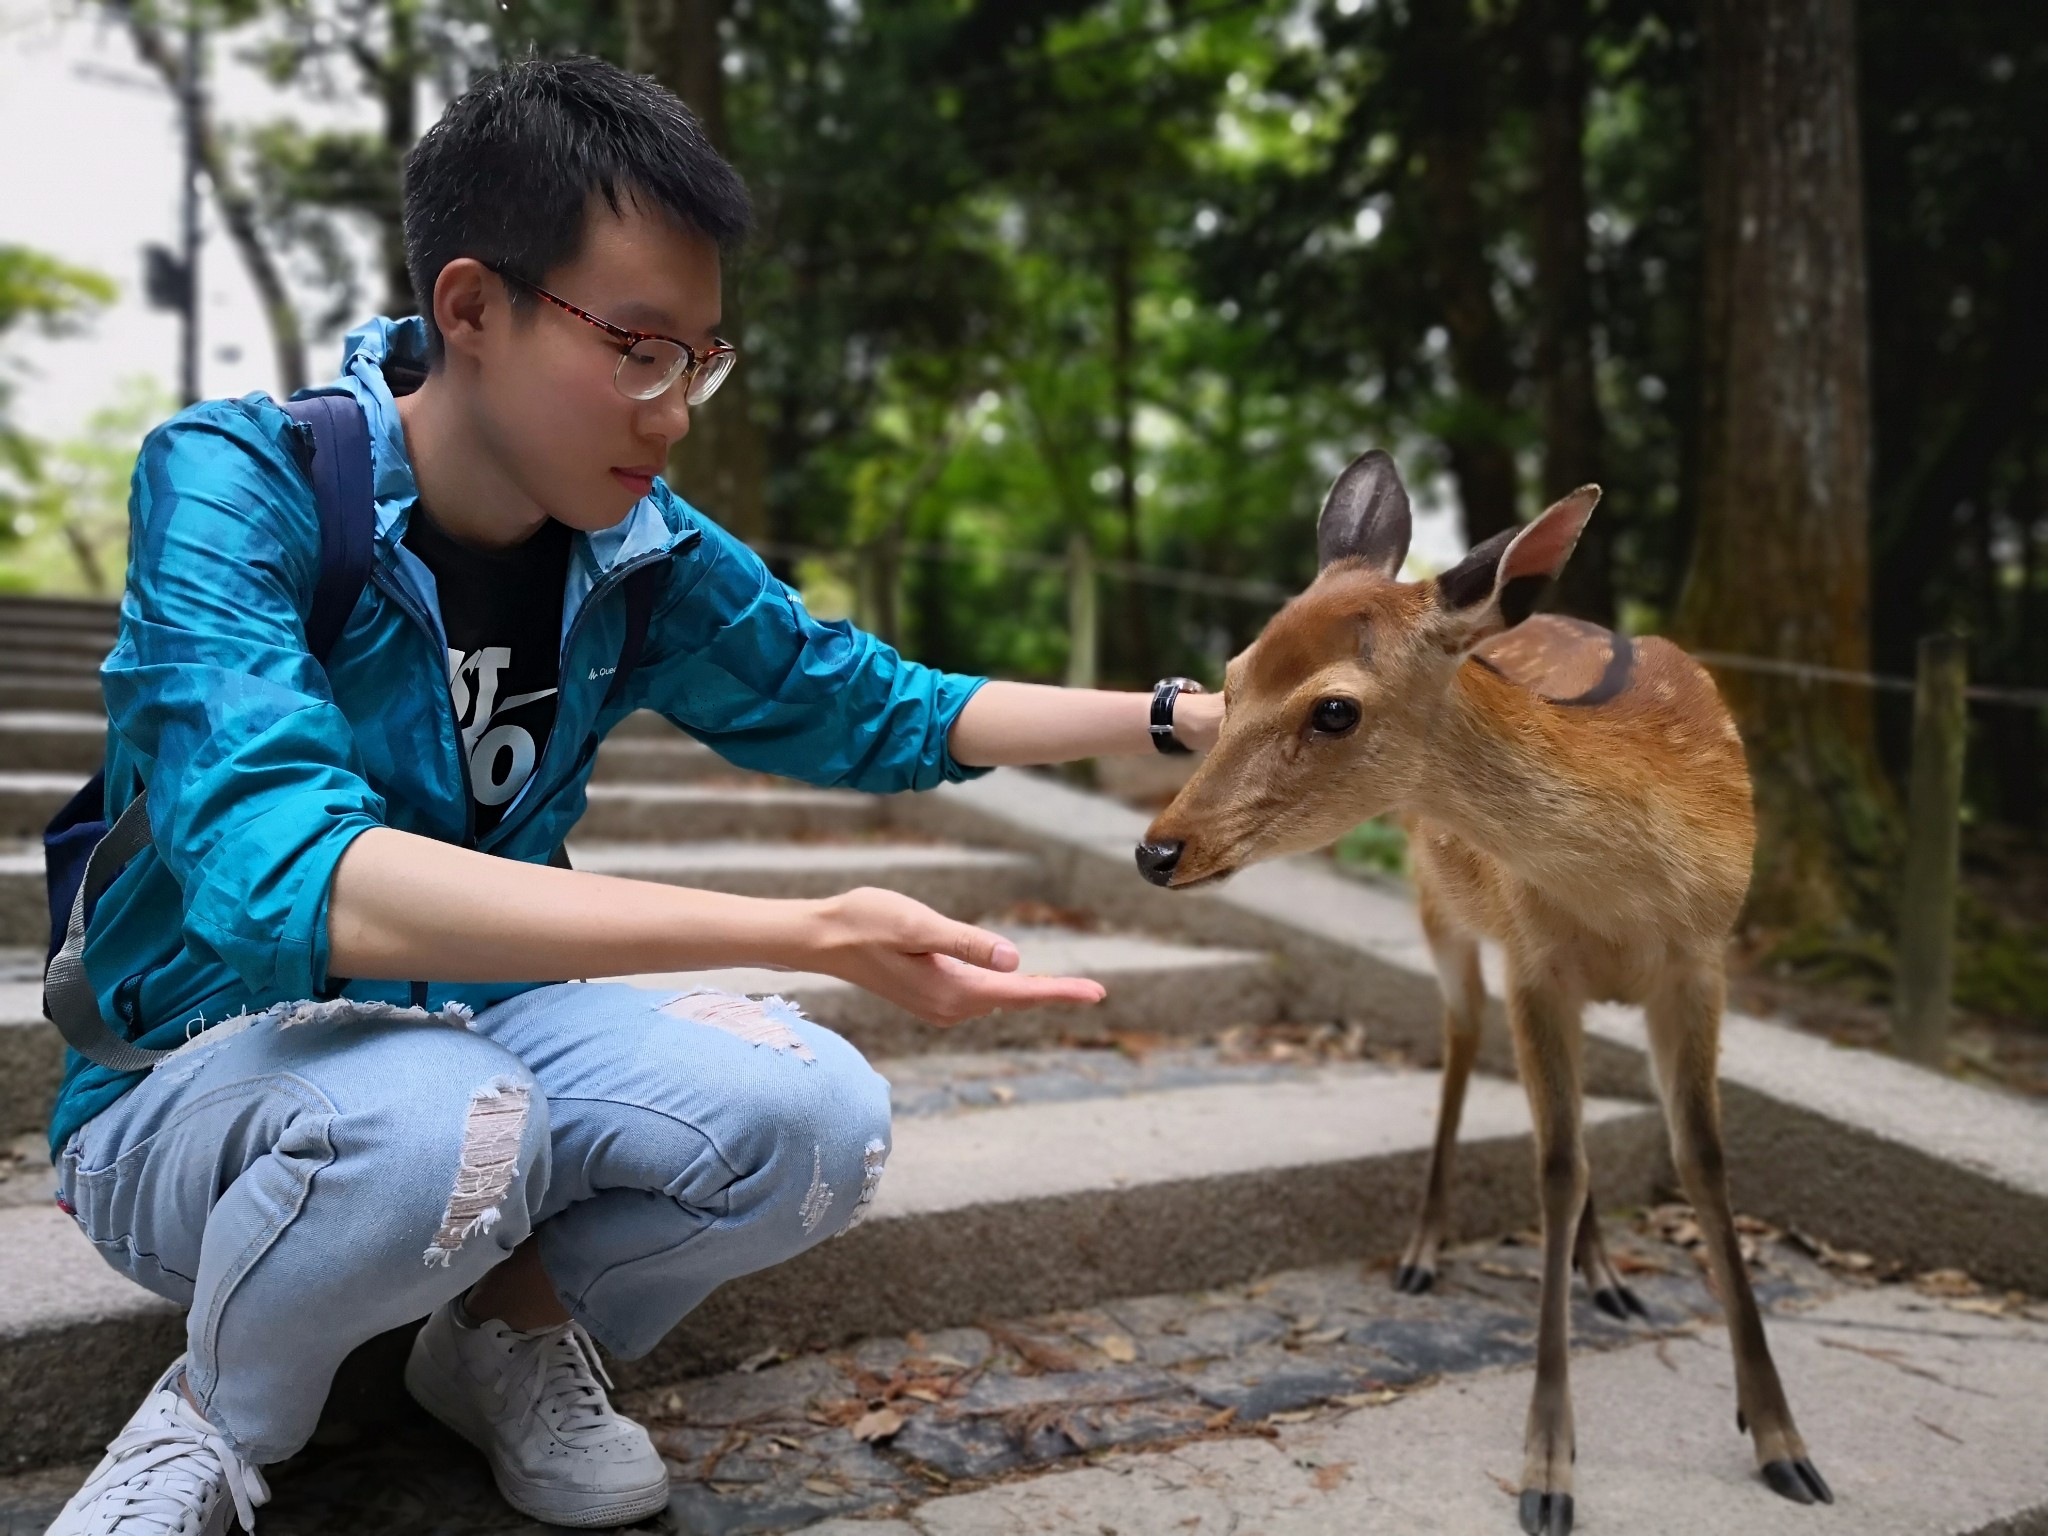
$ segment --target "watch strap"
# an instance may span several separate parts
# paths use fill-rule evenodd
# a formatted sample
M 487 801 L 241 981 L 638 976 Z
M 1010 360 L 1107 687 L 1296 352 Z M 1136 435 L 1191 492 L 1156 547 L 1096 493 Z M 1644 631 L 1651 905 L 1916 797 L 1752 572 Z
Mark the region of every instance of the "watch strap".
M 1165 755 L 1189 754 L 1191 749 L 1179 742 L 1174 733 L 1173 714 L 1175 701 L 1183 693 L 1200 693 L 1204 691 L 1199 683 L 1184 677 L 1167 677 L 1155 684 L 1152 697 L 1149 730 L 1155 749 Z

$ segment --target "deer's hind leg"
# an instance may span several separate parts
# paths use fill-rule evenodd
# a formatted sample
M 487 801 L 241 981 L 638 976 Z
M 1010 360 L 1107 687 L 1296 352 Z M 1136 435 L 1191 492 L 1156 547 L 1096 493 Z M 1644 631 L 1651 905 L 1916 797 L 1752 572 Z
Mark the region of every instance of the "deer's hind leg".
M 1425 881 L 1419 881 L 1421 921 L 1435 962 L 1444 999 L 1444 1054 L 1439 1114 L 1417 1226 L 1395 1275 L 1396 1290 L 1413 1295 L 1428 1292 L 1435 1284 L 1439 1251 L 1445 1234 L 1447 1190 L 1467 1085 L 1476 1056 L 1486 1001 L 1478 937 L 1440 909 Z
M 1574 1248 L 1574 1263 L 1584 1277 L 1596 1308 L 1617 1320 L 1627 1322 L 1631 1316 L 1649 1321 L 1649 1311 L 1636 1293 L 1623 1281 L 1608 1257 L 1601 1234 L 1597 1210 L 1597 1198 L 1589 1184 L 1586 1201 L 1579 1220 Z
M 1647 1001 L 1648 1034 L 1679 1178 L 1699 1222 L 1711 1271 L 1727 1317 L 1736 1373 L 1739 1427 L 1750 1430 L 1763 1479 L 1776 1493 L 1797 1503 L 1833 1502 L 1832 1492 L 1807 1455 L 1770 1353 L 1740 1249 L 1729 1196 L 1719 1110 L 1717 1071 L 1718 1035 L 1726 984 L 1718 960 L 1687 965 L 1662 981 Z

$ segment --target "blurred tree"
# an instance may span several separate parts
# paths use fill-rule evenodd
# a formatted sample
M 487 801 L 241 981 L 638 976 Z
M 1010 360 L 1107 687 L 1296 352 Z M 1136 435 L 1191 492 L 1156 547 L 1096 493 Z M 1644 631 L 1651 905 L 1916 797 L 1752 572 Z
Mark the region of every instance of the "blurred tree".
M 1869 664 L 1869 409 L 1863 230 L 1851 0 L 1705 0 L 1703 19 L 1705 107 L 1705 388 L 1699 520 L 1692 564 L 1678 614 L 1683 634 L 1701 648 L 1863 671 Z M 1732 671 L 1720 683 L 1744 730 L 1756 786 L 1759 838 L 1750 914 L 1767 927 L 1813 935 L 1887 921 L 1876 878 L 1893 853 L 1887 791 L 1876 766 L 1868 691 Z
M 36 440 L 20 428 L 13 418 L 12 399 L 24 366 L 7 344 L 25 330 L 50 338 L 70 333 L 93 311 L 115 298 L 115 285 L 102 275 L 64 262 L 23 245 L 0 242 L 0 541 L 16 534 L 15 518 L 41 478 L 44 457 Z
M 723 308 L 723 335 L 740 347 L 743 364 L 734 371 L 714 402 L 692 413 L 689 434 L 671 449 L 669 478 L 681 494 L 699 504 L 741 537 L 757 543 L 768 539 L 765 447 L 756 419 L 752 371 L 744 365 L 747 347 L 737 272 L 726 277 Z M 628 0 L 626 66 L 662 81 L 695 112 L 714 146 L 730 159 L 734 151 L 725 102 L 724 0 Z
M 271 337 L 280 385 L 287 396 L 308 382 L 303 331 L 281 272 L 262 230 L 258 202 L 237 168 L 228 142 L 204 93 L 198 101 L 196 131 L 200 160 L 220 218 L 257 294 Z M 176 96 L 183 90 L 184 68 L 182 44 L 167 33 L 167 23 L 180 21 L 153 0 L 107 0 L 111 12 L 125 25 L 140 57 Z M 246 21 L 250 14 L 246 0 L 228 0 L 211 24 L 224 26 Z

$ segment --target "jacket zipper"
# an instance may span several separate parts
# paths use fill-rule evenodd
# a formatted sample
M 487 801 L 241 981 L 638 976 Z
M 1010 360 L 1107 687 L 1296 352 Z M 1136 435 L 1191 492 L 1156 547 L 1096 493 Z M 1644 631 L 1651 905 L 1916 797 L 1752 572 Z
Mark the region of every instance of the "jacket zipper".
M 685 530 L 671 546 L 614 568 L 587 593 L 564 639 L 558 661 L 558 690 L 568 675 L 568 661 L 587 618 L 598 603 L 620 587 L 627 576 L 658 561 L 670 559 L 702 538 L 697 530 Z M 551 730 L 519 806 L 530 817 L 533 808 L 522 805 L 533 784 L 543 783 L 552 761 L 558 754 L 559 730 Z M 500 842 L 526 818 L 509 815 L 500 821 L 492 836 Z M 605 692 L 600 694 L 592 722 L 593 729 L 611 685 L 608 681 Z

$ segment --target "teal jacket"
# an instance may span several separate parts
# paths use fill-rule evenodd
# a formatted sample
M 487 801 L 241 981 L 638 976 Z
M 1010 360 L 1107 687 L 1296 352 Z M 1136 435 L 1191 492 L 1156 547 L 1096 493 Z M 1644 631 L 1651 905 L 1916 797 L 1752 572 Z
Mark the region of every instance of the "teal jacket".
M 422 363 L 425 329 L 418 319 L 371 321 L 348 336 L 342 382 L 365 407 L 372 443 L 377 523 L 372 574 L 325 669 L 308 654 L 303 627 L 319 572 L 319 532 L 301 428 L 264 394 L 198 403 L 157 428 L 144 443 L 132 482 L 130 558 L 117 642 L 101 671 L 109 719 L 106 784 L 109 819 L 146 783 L 153 842 L 102 895 L 83 952 L 105 1018 L 129 1039 L 161 1049 L 238 1012 L 328 994 L 328 893 L 335 864 L 356 834 L 384 825 L 454 843 L 468 842 L 470 809 L 433 576 L 401 542 L 418 496 L 384 362 Z M 597 745 L 627 712 L 650 707 L 737 765 L 825 785 L 889 793 L 972 776 L 948 754 L 947 732 L 981 680 L 919 666 L 849 623 L 818 621 L 751 551 L 658 482 L 618 526 L 574 539 L 564 606 L 559 698 L 553 731 L 529 783 L 478 847 L 497 856 L 543 864 L 580 818 Z M 667 562 L 641 660 L 613 707 L 602 707 L 625 632 L 622 576 L 649 561 Z M 71 1055 L 52 1120 L 51 1149 L 140 1080 Z M 429 1002 L 489 1006 L 532 985 L 433 985 Z M 347 981 L 339 996 L 406 1002 L 407 982 Z

